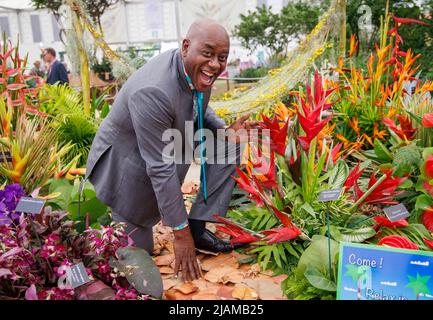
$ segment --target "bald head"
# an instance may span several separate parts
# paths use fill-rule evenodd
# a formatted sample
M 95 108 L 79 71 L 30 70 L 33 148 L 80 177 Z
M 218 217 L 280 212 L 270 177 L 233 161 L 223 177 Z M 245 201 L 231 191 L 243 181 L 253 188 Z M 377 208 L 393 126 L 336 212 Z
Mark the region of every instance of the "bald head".
M 216 21 L 208 18 L 204 18 L 195 21 L 190 27 L 186 36 L 182 44 L 182 56 L 185 68 L 192 81 L 195 88 L 199 91 L 206 91 L 210 90 L 212 85 L 218 76 L 224 71 L 226 67 L 230 44 L 230 39 L 228 34 L 224 27 Z
M 223 39 L 229 43 L 230 43 L 229 35 L 224 27 L 219 23 L 215 20 L 208 18 L 203 18 L 197 20 L 191 24 L 190 28 L 189 28 L 185 39 L 196 40 L 194 39 L 205 38 L 209 35 Z

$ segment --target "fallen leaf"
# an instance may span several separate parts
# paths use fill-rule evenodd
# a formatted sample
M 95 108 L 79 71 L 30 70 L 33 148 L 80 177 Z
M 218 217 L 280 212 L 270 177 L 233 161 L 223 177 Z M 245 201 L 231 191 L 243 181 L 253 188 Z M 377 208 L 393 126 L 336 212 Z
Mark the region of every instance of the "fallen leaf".
M 232 292 L 232 297 L 241 300 L 257 300 L 259 296 L 258 295 L 254 290 L 247 286 L 241 284 L 237 284 L 234 288 Z
M 166 299 L 169 300 L 191 300 L 193 295 L 194 294 L 190 294 L 186 295 L 182 293 L 177 290 L 173 289 L 168 289 L 164 294 Z
M 234 287 L 227 285 L 221 285 L 219 289 L 216 294 L 218 296 L 223 300 L 234 300 L 232 294 Z
M 207 293 L 203 293 L 199 292 L 198 294 L 192 296 L 192 300 L 220 300 L 220 298 L 215 294 Z
M 194 280 L 192 282 L 199 290 L 203 290 L 209 287 L 210 284 L 214 285 L 216 285 L 207 281 L 202 278 Z
M 251 265 L 249 270 L 247 271 L 246 276 L 251 278 L 255 278 L 256 277 L 260 274 L 261 270 L 260 265 L 258 264 L 255 264 Z
M 163 274 L 173 274 L 174 272 L 175 271 L 171 268 L 166 266 L 162 266 L 164 267 L 159 268 L 160 273 Z
M 157 266 L 168 266 L 174 261 L 175 257 L 173 254 L 168 254 L 166 255 L 162 255 L 158 256 L 154 259 Z
M 287 280 L 288 275 L 284 274 L 280 275 L 277 276 L 273 277 L 272 278 L 273 282 L 278 285 L 282 285 L 281 284 L 286 278 Z
M 279 300 L 286 299 L 282 291 L 281 286 L 275 283 L 271 277 L 261 275 L 255 279 L 245 279 L 244 284 L 256 291 L 258 295 L 261 300 Z
M 231 267 L 217 267 L 207 272 L 204 278 L 209 281 L 215 283 L 225 283 L 223 284 L 230 282 L 235 283 L 239 283 L 243 281 L 244 277 L 242 273 L 238 269 Z
M 190 294 L 197 291 L 198 289 L 198 287 L 193 284 L 194 283 L 188 282 L 175 287 L 174 289 L 177 290 L 186 295 Z
M 163 287 L 165 291 L 170 289 L 182 283 L 183 282 L 179 279 L 173 279 L 171 276 L 170 278 L 164 279 L 163 280 Z
M 210 257 L 202 262 L 202 270 L 207 271 L 209 271 L 215 268 L 226 266 L 234 268 L 239 268 L 239 264 L 236 258 L 234 257 L 230 254 L 219 254 L 218 256 Z

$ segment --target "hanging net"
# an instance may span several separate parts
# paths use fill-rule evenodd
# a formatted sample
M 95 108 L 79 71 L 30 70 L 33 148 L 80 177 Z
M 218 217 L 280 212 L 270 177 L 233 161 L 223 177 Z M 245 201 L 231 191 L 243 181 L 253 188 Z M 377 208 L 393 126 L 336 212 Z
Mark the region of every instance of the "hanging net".
M 345 33 L 345 24 L 346 0 L 333 0 L 327 12 L 323 14 L 315 28 L 312 31 L 300 44 L 297 48 L 291 51 L 286 58 L 285 63 L 281 68 L 270 71 L 268 76 L 263 79 L 252 88 L 234 95 L 229 99 L 210 102 L 210 106 L 214 109 L 217 114 L 229 122 L 241 115 L 250 112 L 261 112 L 272 107 L 284 97 L 290 89 L 294 88 L 299 82 L 305 78 L 309 69 L 317 58 L 321 56 L 328 49 L 332 48 L 336 38 Z M 104 53 L 113 64 L 113 71 L 119 69 L 123 79 L 127 79 L 134 69 L 131 65 L 116 53 L 112 51 L 103 38 L 95 29 L 90 22 L 80 1 L 74 1 L 76 6 L 75 10 L 81 16 L 81 20 L 84 26 L 90 33 L 94 39 L 96 45 L 102 49 Z M 339 42 L 345 43 L 344 39 Z M 329 42 L 329 38 L 334 38 L 330 41 Z
M 217 114 L 229 121 L 234 119 L 243 114 L 250 112 L 254 113 L 263 111 L 273 106 L 286 96 L 288 91 L 296 86 L 298 82 L 305 78 L 309 69 L 317 58 L 321 56 L 327 49 L 332 48 L 335 41 L 329 42 L 330 35 L 336 37 L 340 36 L 342 23 L 345 23 L 345 1 L 337 0 L 333 0 L 329 9 L 320 19 L 317 25 L 299 46 L 288 54 L 285 64 L 280 68 L 271 70 L 267 76 L 250 89 L 236 94 L 229 99 L 210 102 L 210 105 Z

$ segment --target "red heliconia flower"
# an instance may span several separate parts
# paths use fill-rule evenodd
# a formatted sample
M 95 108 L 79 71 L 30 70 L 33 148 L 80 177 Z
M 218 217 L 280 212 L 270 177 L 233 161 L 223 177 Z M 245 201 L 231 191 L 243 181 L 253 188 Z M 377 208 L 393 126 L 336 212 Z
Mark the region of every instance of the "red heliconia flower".
M 384 172 L 387 176 L 386 179 L 379 184 L 363 201 L 362 203 L 377 204 L 395 204 L 399 202 L 392 200 L 393 197 L 402 193 L 404 191 L 395 191 L 408 177 L 404 177 L 400 178 L 391 176 L 393 171 L 394 170 L 388 170 Z M 357 200 L 363 196 L 364 192 L 361 191 L 357 183 L 354 183 L 355 199 Z M 377 181 L 375 175 L 372 175 L 369 180 L 368 189 L 370 189 Z
M 273 228 L 273 229 L 266 230 L 259 232 L 267 236 L 263 239 L 269 244 L 279 243 L 282 242 L 291 240 L 297 237 L 302 234 L 301 230 L 300 230 L 294 225 L 290 226 L 292 227 Z
M 261 127 L 270 131 L 271 146 L 271 150 L 274 151 L 283 156 L 285 156 L 287 138 L 289 119 L 287 119 L 284 125 L 280 127 L 278 119 L 276 116 L 271 121 L 267 116 L 263 114 L 262 115 L 263 122 L 259 123 Z
M 433 127 L 433 113 L 427 113 L 423 115 L 422 122 L 423 127 Z
M 413 127 L 412 122 L 407 115 L 397 115 L 397 118 L 399 121 L 401 129 L 404 133 L 408 140 L 413 140 L 415 137 L 417 129 Z
M 258 189 L 259 187 L 257 183 L 256 184 L 257 179 L 253 178 L 255 177 L 250 178 L 241 170 L 237 167 L 235 167 L 235 169 L 240 178 L 237 178 L 233 176 L 232 177 L 236 182 L 239 188 L 245 191 L 249 194 L 248 198 L 256 202 L 256 203 L 258 207 L 262 207 L 264 204 L 262 197 Z
M 433 155 L 429 155 L 426 160 L 424 166 L 424 171 L 426 176 L 429 180 L 432 179 L 433 179 Z
M 433 240 L 428 240 L 430 239 L 423 238 L 424 243 L 429 247 L 432 249 L 433 249 Z
M 390 235 L 392 236 L 387 236 L 381 239 L 378 244 L 379 245 L 391 247 L 407 249 L 418 250 L 419 248 L 417 245 L 407 238 L 402 236 L 394 235 Z
M 275 157 L 275 153 L 271 151 L 269 161 L 268 163 L 259 148 L 251 148 L 253 155 L 250 160 L 250 166 L 247 165 L 247 170 L 251 176 L 255 176 L 263 188 L 272 190 L 273 189 L 278 189 L 278 186 L 276 182 L 276 174 Z
M 403 116 L 399 115 L 398 117 L 400 125 L 400 128 L 398 127 L 397 126 L 393 120 L 388 118 L 384 118 L 382 121 L 387 127 L 398 135 L 401 139 L 406 140 L 412 140 L 415 138 L 415 134 L 417 129 L 412 127 L 412 123 L 407 116 Z
M 343 143 L 339 143 L 333 147 L 330 153 L 333 164 L 337 164 L 336 163 L 340 155 L 340 151 L 343 145 Z
M 431 232 L 433 232 L 433 208 L 429 208 L 423 212 L 422 218 L 422 222 L 425 227 Z
M 423 188 L 433 197 L 433 184 L 432 186 L 429 182 L 425 181 L 423 184 Z
M 289 228 L 293 226 L 292 220 L 290 218 L 287 214 L 282 212 L 276 208 L 274 206 L 270 205 L 271 210 L 284 226 Z
M 311 88 L 308 81 L 306 85 L 307 97 L 307 102 L 301 97 L 301 104 L 303 113 L 301 113 L 299 108 L 296 110 L 299 122 L 306 135 L 307 136 L 299 136 L 298 140 L 302 148 L 306 151 L 308 151 L 311 142 L 327 124 L 333 116 L 329 115 L 325 120 L 320 120 L 320 116 L 323 111 L 330 108 L 335 102 L 331 103 L 325 103 L 330 94 L 338 88 L 333 88 L 329 90 L 324 90 L 322 77 L 316 69 L 314 76 L 314 97 L 313 97 Z
M 393 222 L 392 222 L 387 218 L 380 216 L 376 216 L 373 218 L 377 223 L 376 228 L 384 227 L 388 227 L 392 228 L 393 227 L 406 227 L 409 225 L 407 221 L 405 219 L 401 219 L 397 221 Z
M 428 26 L 428 24 L 424 22 L 414 19 L 406 18 L 402 18 L 396 17 L 394 16 L 393 18 L 396 23 L 405 24 L 411 23 L 415 23 L 424 25 Z
M 346 191 L 350 189 L 360 177 L 364 171 L 365 169 L 360 170 L 360 164 L 359 162 L 349 174 L 344 185 Z
M 250 233 L 246 231 L 236 224 L 230 220 L 214 214 L 214 218 L 219 222 L 225 224 L 216 226 L 217 230 L 227 234 L 232 237 L 230 243 L 232 244 L 249 243 L 258 241 L 262 240 L 259 237 L 255 236 Z

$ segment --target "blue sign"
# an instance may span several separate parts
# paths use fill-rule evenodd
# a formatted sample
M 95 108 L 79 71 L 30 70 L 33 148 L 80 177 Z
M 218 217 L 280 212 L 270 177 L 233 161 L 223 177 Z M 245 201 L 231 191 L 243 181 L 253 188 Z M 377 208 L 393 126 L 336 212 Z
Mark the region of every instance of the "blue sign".
M 337 299 L 340 300 L 433 300 L 433 252 L 393 248 L 381 246 L 350 243 L 341 243 L 340 247 L 338 276 Z

